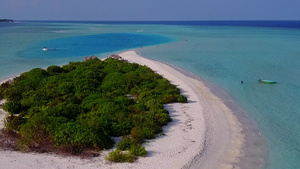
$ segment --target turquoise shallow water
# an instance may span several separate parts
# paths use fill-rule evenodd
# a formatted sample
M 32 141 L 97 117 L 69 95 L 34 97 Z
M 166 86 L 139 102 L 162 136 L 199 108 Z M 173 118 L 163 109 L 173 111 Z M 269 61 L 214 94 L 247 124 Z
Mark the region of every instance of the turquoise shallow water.
M 300 29 L 292 28 L 261 27 L 229 26 L 216 25 L 212 26 L 198 25 L 183 25 L 123 24 L 103 24 L 91 23 L 87 24 L 75 23 L 48 23 L 30 22 L 28 23 L 19 23 L 13 26 L 6 27 L 0 25 L 0 80 L 37 67 L 45 67 L 55 64 L 63 64 L 73 61 L 82 60 L 83 56 L 95 54 L 100 57 L 104 57 L 114 52 L 134 48 L 139 48 L 142 54 L 149 58 L 168 62 L 199 76 L 212 83 L 223 90 L 246 112 L 248 117 L 254 121 L 265 138 L 265 143 L 268 149 L 268 155 L 265 160 L 265 169 L 296 169 L 300 163 L 300 103 L 299 99 L 300 93 L 300 72 L 299 68 L 300 62 Z M 256 81 L 260 79 L 276 80 L 278 84 L 272 85 L 260 84 Z M 44 46 L 58 50 L 45 53 L 40 49 Z M 243 80 L 244 84 L 239 83 Z
M 247 112 L 248 116 L 254 120 L 265 137 L 269 155 L 266 160 L 265 168 L 273 169 L 288 168 L 292 169 L 298 167 L 300 163 L 300 151 L 299 147 L 300 139 L 300 104 L 299 100 L 300 92 L 299 68 L 300 56 L 300 29 L 288 29 L 241 27 L 194 27 L 185 28 L 193 30 L 185 32 L 181 39 L 187 39 L 168 44 L 162 47 L 157 47 L 155 50 L 151 49 L 141 52 L 146 56 L 155 59 L 159 59 L 171 63 L 200 76 L 211 82 L 224 90 Z M 259 78 L 264 79 L 275 80 L 279 84 L 272 85 L 260 84 L 256 82 Z M 245 81 L 243 85 L 239 84 L 241 80 Z

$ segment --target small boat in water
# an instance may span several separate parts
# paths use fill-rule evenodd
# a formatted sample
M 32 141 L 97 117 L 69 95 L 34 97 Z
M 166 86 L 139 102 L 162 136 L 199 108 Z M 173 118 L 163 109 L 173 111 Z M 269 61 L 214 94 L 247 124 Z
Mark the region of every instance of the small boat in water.
M 45 47 L 44 46 L 42 50 L 44 51 L 48 51 L 49 50 Z
M 263 80 L 259 79 L 258 82 L 261 83 L 271 84 L 275 84 L 277 82 L 275 81 L 267 80 Z

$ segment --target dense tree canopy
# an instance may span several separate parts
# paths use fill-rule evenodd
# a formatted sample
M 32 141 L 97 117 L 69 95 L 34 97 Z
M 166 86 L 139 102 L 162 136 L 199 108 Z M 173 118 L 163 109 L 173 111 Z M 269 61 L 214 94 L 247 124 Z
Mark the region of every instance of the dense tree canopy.
M 162 126 L 167 124 L 171 120 L 167 110 L 165 110 L 163 104 L 174 102 L 187 102 L 186 97 L 180 95 L 180 90 L 173 85 L 166 79 L 155 73 L 148 67 L 107 58 L 104 62 L 96 58 L 82 62 L 72 62 L 61 67 L 57 66 L 50 66 L 46 70 L 38 68 L 33 69 L 16 77 L 13 81 L 4 83 L 0 87 L 0 96 L 8 100 L 2 108 L 10 114 L 6 117 L 5 130 L 16 133 L 19 141 L 17 145 L 19 150 L 38 150 L 53 151 L 60 150 L 71 151 L 71 153 L 79 153 L 85 150 L 99 150 L 112 147 L 114 143 L 112 136 L 126 136 L 124 141 L 136 146 L 131 146 L 136 155 L 141 150 L 143 155 L 145 150 L 138 147 L 146 139 L 150 139 L 154 138 L 156 134 L 162 132 Z M 128 149 L 131 147 L 126 144 Z

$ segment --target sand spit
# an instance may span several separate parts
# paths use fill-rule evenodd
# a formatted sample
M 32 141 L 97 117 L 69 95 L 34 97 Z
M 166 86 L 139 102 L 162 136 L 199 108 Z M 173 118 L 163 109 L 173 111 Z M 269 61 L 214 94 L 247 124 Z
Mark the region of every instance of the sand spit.
M 16 168 L 23 169 L 33 169 L 52 168 L 56 169 L 73 168 L 87 168 L 91 169 L 95 168 L 108 169 L 112 168 L 121 169 L 152 169 L 201 168 L 205 169 L 230 168 L 238 168 L 235 164 L 243 153 L 240 151 L 244 141 L 241 130 L 240 124 L 229 108 L 226 107 L 220 99 L 213 95 L 209 89 L 200 81 L 187 76 L 174 68 L 160 62 L 147 59 L 140 56 L 134 51 L 128 51 L 118 54 L 123 58 L 129 61 L 148 66 L 156 72 L 160 74 L 181 89 L 183 95 L 188 97 L 189 102 L 185 104 L 179 103 L 164 105 L 168 110 L 173 121 L 163 128 L 164 135 L 159 136 L 159 137 L 144 144 L 148 153 L 146 157 L 142 157 L 133 163 L 128 163 L 112 164 L 105 161 L 104 157 L 110 150 L 102 152 L 100 156 L 90 159 L 81 159 L 77 157 L 63 157 L 53 154 L 46 154 L 24 153 L 8 151 L 0 151 L 1 166 L 7 169 L 12 169 Z M 4 112 L 0 109 L 1 127 L 3 127 Z

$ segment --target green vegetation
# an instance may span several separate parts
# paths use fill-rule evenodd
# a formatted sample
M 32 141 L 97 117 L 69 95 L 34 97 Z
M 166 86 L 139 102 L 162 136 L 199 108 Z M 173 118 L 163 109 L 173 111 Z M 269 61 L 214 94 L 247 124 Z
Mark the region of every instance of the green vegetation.
M 109 153 L 109 154 L 106 158 L 106 160 L 113 162 L 128 162 L 132 163 L 134 161 L 135 157 L 135 156 L 127 152 L 123 152 L 123 151 L 116 149 L 118 150 L 115 150 Z
M 133 145 L 131 146 L 129 151 L 130 153 L 131 154 L 135 156 L 146 156 L 147 152 L 145 149 L 146 148 L 142 146 L 139 144 L 135 144 L 137 145 Z
M 82 62 L 71 62 L 67 65 L 61 67 L 57 66 L 50 66 L 46 70 L 38 68 L 33 69 L 20 75 L 12 81 L 4 83 L 0 87 L 0 96 L 8 101 L 2 106 L 9 114 L 5 120 L 5 129 L 3 133 L 9 133 L 13 140 L 18 140 L 14 148 L 23 151 L 50 152 L 80 154 L 87 151 L 98 151 L 104 149 L 111 148 L 114 144 L 113 136 L 123 136 L 123 138 L 117 145 L 117 150 L 111 152 L 107 158 L 108 160 L 118 162 L 132 162 L 136 156 L 145 156 L 147 152 L 141 145 L 145 139 L 154 139 L 156 134 L 162 132 L 162 126 L 167 124 L 171 120 L 167 110 L 165 110 L 163 104 L 174 102 L 187 102 L 186 97 L 180 95 L 180 90 L 173 85 L 166 79 L 155 73 L 148 67 L 112 59 L 108 59 L 104 61 L 97 59 L 92 59 Z

